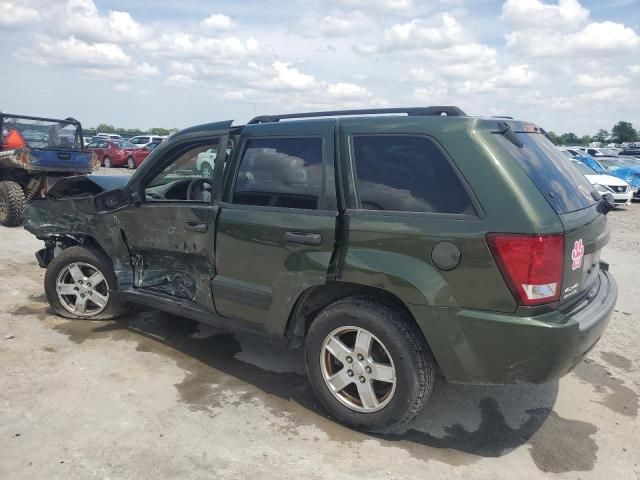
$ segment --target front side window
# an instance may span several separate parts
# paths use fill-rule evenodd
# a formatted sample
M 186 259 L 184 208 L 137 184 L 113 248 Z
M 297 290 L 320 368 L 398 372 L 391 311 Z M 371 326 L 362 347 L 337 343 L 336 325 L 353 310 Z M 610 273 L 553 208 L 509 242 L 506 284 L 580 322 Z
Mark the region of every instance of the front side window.
M 210 149 L 217 150 L 217 143 L 195 146 L 179 154 L 176 158 L 157 175 L 146 184 L 145 193 L 147 202 L 160 201 L 177 201 L 210 203 L 212 199 L 212 192 L 214 184 L 212 170 L 208 170 L 205 177 L 205 171 L 198 168 L 197 156 Z
M 352 137 L 353 158 L 355 165 L 356 179 L 360 208 L 368 210 L 380 210 L 475 215 L 476 213 L 470 198 L 460 179 L 438 147 L 428 138 L 417 136 L 393 135 L 367 135 Z
M 322 190 L 323 178 L 323 143 L 321 138 L 300 137 L 302 138 L 282 138 L 252 139 L 247 141 L 234 187 L 232 203 L 249 205 L 304 209 L 317 209 Z

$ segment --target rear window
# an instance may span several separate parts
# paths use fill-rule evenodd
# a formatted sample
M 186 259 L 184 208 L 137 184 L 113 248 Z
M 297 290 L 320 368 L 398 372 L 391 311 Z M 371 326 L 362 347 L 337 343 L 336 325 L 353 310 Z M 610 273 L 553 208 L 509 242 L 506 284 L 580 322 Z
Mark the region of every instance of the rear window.
M 596 199 L 591 194 L 593 188 L 587 179 L 571 165 L 571 160 L 564 156 L 559 149 L 550 142 L 544 135 L 535 133 L 514 133 L 524 146 L 520 148 L 502 135 L 497 135 L 503 145 L 517 160 L 533 182 L 558 214 L 562 214 L 586 208 L 596 203 Z
M 68 121 L 43 119 L 15 116 L 4 116 L 1 122 L 2 124 L 1 141 L 4 141 L 11 131 L 15 131 L 19 132 L 25 142 L 30 148 L 37 149 L 53 149 L 78 150 L 82 149 L 80 133 L 81 131 L 78 125 Z

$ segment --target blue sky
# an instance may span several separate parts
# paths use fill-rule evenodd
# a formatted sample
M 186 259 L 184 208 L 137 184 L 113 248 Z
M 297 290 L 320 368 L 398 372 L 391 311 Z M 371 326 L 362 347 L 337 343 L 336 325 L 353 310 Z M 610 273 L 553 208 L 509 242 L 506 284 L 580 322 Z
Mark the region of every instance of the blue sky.
M 530 120 L 556 132 L 594 133 L 600 128 L 609 129 L 617 120 L 628 120 L 640 128 L 640 0 L 587 1 L 571 0 L 325 0 L 253 1 L 139 0 L 0 0 L 0 109 L 8 112 L 78 118 L 88 127 L 104 122 L 127 128 L 182 127 L 227 118 L 242 123 L 255 114 L 340 108 L 453 104 L 474 115 L 510 115 Z

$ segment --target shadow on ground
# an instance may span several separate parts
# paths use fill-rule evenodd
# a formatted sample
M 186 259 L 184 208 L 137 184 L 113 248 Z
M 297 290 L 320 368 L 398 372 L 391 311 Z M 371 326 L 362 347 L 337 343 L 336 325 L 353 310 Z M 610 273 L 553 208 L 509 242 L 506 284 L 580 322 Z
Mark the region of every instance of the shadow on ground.
M 186 373 L 183 381 L 175 385 L 181 400 L 189 408 L 215 416 L 224 406 L 257 401 L 279 419 L 268 426 L 292 436 L 300 435 L 300 426 L 314 425 L 324 432 L 329 440 L 349 443 L 352 447 L 366 441 L 377 440 L 382 444 L 402 448 L 412 456 L 427 461 L 437 460 L 453 465 L 471 464 L 483 457 L 500 457 L 525 444 L 539 470 L 556 472 L 592 470 L 596 457 L 597 446 L 592 437 L 598 430 L 589 423 L 561 418 L 552 411 L 558 392 L 558 382 L 544 385 L 468 386 L 447 384 L 439 380 L 424 411 L 402 432 L 391 435 L 368 435 L 348 429 L 332 421 L 317 400 L 304 374 L 302 351 L 291 352 L 279 347 L 267 345 L 260 339 L 201 329 L 197 323 L 157 311 L 137 311 L 116 322 L 55 321 L 40 300 L 32 297 L 32 306 L 19 307 L 12 313 L 18 315 L 34 315 L 77 344 L 98 339 L 135 342 L 138 351 L 171 357 Z M 315 436 L 312 441 L 321 441 L 321 436 Z

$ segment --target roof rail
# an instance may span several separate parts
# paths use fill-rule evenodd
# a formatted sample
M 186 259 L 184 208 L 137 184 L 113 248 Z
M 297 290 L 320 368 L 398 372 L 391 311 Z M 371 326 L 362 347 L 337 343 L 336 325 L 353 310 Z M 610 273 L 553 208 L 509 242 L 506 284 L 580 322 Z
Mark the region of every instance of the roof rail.
M 427 107 L 395 108 L 364 109 L 344 110 L 324 111 L 301 113 L 274 115 L 264 115 L 255 117 L 248 122 L 248 124 L 270 123 L 288 119 L 307 118 L 337 116 L 366 115 L 393 114 L 405 113 L 409 116 L 439 116 L 443 115 L 450 116 L 466 116 L 465 112 L 458 107 L 454 106 L 431 106 Z

